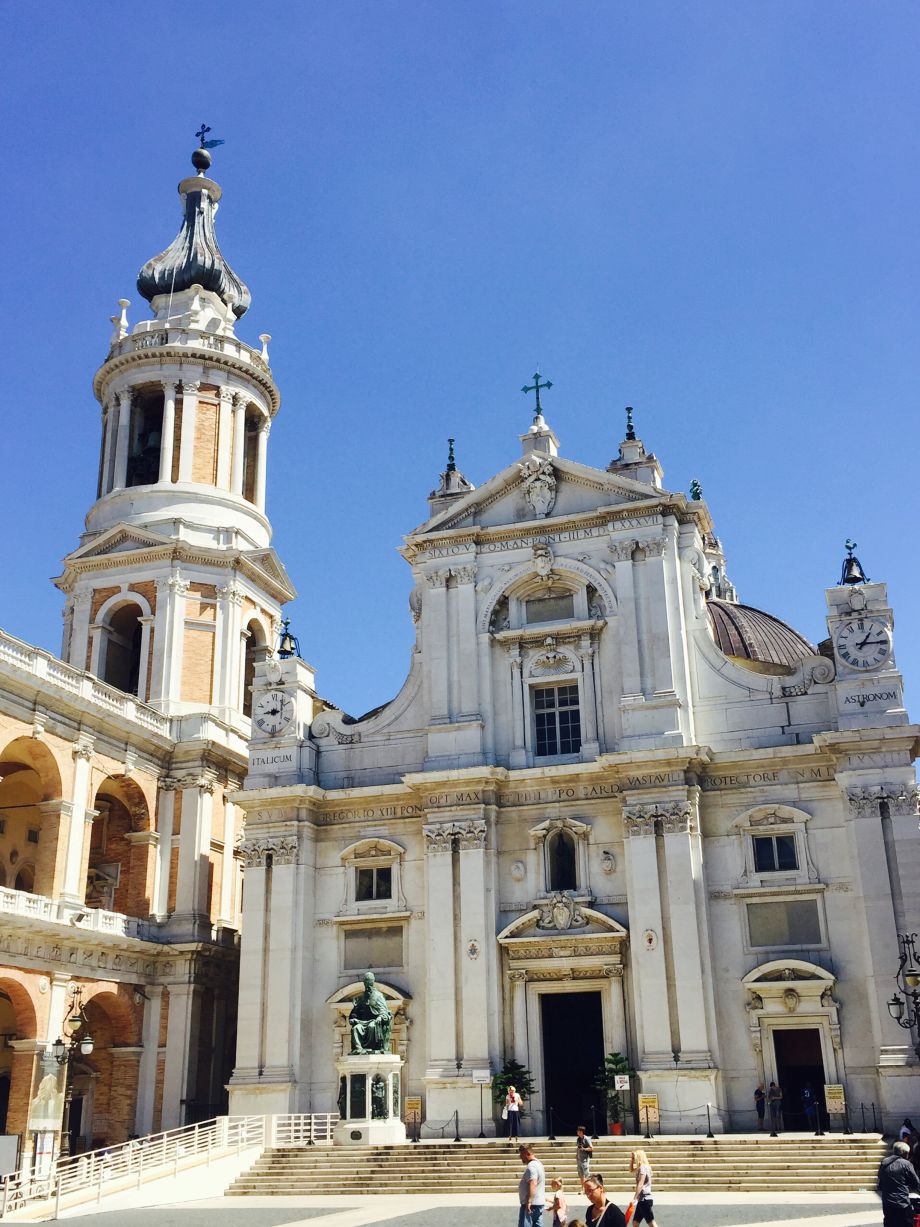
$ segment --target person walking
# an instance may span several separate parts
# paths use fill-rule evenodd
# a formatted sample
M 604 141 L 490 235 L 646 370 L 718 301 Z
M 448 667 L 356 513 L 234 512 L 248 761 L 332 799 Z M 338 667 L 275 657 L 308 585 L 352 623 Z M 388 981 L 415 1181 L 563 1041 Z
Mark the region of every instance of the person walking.
M 576 1160 L 579 1182 L 583 1185 L 585 1180 L 590 1174 L 591 1158 L 593 1154 L 593 1144 L 586 1134 L 586 1126 L 578 1125 L 576 1133 Z
M 755 1090 L 754 1095 L 754 1099 L 757 1118 L 757 1127 L 759 1131 L 763 1131 L 764 1125 L 766 1102 L 766 1097 L 763 1084 L 759 1084 Z
M 774 1081 L 771 1081 L 768 1090 L 768 1098 L 771 1120 L 771 1127 L 773 1132 L 779 1132 L 782 1126 L 783 1091 Z
M 913 1227 L 914 1214 L 910 1201 L 910 1192 L 920 1193 L 920 1180 L 908 1159 L 909 1147 L 904 1141 L 896 1141 L 892 1147 L 892 1154 L 881 1161 L 877 1178 L 877 1188 L 882 1201 L 884 1227 Z
M 541 1227 L 546 1200 L 545 1191 L 545 1169 L 541 1161 L 536 1158 L 531 1147 L 527 1144 L 519 1146 L 519 1155 L 525 1168 L 519 1183 L 519 1199 L 520 1205 L 518 1221 L 518 1227 Z
M 568 1222 L 567 1211 L 567 1203 L 562 1179 L 555 1178 L 550 1182 L 553 1195 L 551 1202 L 547 1202 L 546 1207 L 551 1213 L 550 1221 L 551 1227 L 566 1227 Z
M 635 1208 L 633 1219 L 633 1223 L 647 1222 L 652 1227 L 657 1227 L 654 1218 L 652 1188 L 652 1171 L 646 1150 L 638 1149 L 631 1153 L 630 1168 L 636 1181 L 636 1187 L 634 1196 Z
M 513 1085 L 509 1085 L 505 1096 L 503 1115 L 507 1121 L 507 1135 L 510 1142 L 519 1140 L 519 1122 L 522 1099 Z
M 801 1094 L 801 1098 L 807 1129 L 812 1130 L 816 1129 L 818 1104 L 814 1089 L 809 1081 L 803 1088 Z
M 585 1217 L 586 1227 L 626 1227 L 626 1221 L 623 1212 L 607 1199 L 602 1178 L 592 1174 L 584 1183 L 584 1190 L 589 1202 Z

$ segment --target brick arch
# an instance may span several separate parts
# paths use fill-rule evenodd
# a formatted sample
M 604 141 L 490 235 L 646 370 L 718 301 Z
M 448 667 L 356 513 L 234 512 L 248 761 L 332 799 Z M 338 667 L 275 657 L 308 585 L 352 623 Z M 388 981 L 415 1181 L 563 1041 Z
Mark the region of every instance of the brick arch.
M 5 973 L 0 979 L 0 989 L 11 1001 L 19 1039 L 30 1039 L 37 1038 L 38 1026 L 37 1020 L 38 1014 L 35 1001 L 29 988 L 21 980 Z
M 9 742 L 0 753 L 0 777 L 17 768 L 28 768 L 35 772 L 41 782 L 42 800 L 59 799 L 62 795 L 62 786 L 61 775 L 56 761 L 50 749 L 38 738 L 20 736 Z
M 135 1046 L 141 1044 L 141 1015 L 133 1000 L 133 994 L 127 986 L 100 983 L 83 986 L 82 1006 L 92 1034 L 93 1026 L 93 1016 L 102 1013 L 107 1030 L 111 1031 L 111 1043 L 113 1047 Z
M 138 784 L 128 776 L 110 776 L 105 778 L 96 789 L 96 798 L 101 794 L 113 796 L 124 805 L 130 815 L 131 831 L 146 831 L 152 829 L 151 815 L 145 794 Z

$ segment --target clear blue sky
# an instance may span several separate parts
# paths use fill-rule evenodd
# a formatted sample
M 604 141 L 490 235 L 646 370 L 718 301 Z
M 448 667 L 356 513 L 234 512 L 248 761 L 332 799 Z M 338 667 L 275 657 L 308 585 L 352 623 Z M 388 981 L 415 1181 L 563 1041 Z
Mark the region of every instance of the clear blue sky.
M 463 472 L 478 484 L 516 458 L 529 409 L 519 389 L 538 364 L 555 385 L 545 404 L 566 456 L 603 467 L 616 452 L 627 403 L 674 490 L 701 480 L 742 599 L 780 615 L 814 640 L 823 637 L 824 586 L 837 581 L 845 536 L 853 535 L 870 576 L 890 583 L 899 662 L 918 703 L 917 450 L 920 11 L 915 3 L 779 0 L 769 4 L 513 0 L 299 4 L 45 3 L 0 9 L 0 93 L 3 105 L 3 514 L 6 527 L 0 626 L 56 651 L 62 601 L 47 579 L 76 542 L 96 485 L 99 419 L 90 380 L 106 349 L 116 297 L 130 297 L 132 321 L 142 310 L 134 281 L 139 265 L 173 239 L 179 219 L 176 192 L 202 119 L 224 140 L 212 172 L 225 190 L 217 226 L 224 252 L 252 289 L 253 305 L 238 331 L 251 343 L 265 330 L 284 403 L 270 441 L 269 502 L 277 546 L 301 594 L 291 614 L 322 693 L 356 714 L 393 696 L 405 675 L 412 636 L 408 568 L 395 552 L 403 534 L 422 521 L 452 433 Z

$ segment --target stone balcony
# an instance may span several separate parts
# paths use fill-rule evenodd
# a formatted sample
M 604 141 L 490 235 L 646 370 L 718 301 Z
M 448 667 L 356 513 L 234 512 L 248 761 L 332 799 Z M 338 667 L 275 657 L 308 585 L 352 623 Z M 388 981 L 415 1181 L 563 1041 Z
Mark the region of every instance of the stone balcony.
M 192 328 L 164 328 L 155 321 L 142 321 L 131 334 L 112 344 L 105 362 L 122 356 L 145 351 L 157 351 L 164 348 L 178 348 L 201 352 L 203 359 L 218 353 L 251 366 L 263 376 L 270 376 L 270 368 L 260 352 L 234 337 L 215 334 Z
M 32 933 L 44 932 L 48 936 L 59 933 L 62 927 L 70 931 L 75 929 L 84 934 L 158 942 L 162 941 L 157 926 L 147 921 L 112 912 L 8 888 L 0 888 L 0 928 L 15 927 L 25 924 Z

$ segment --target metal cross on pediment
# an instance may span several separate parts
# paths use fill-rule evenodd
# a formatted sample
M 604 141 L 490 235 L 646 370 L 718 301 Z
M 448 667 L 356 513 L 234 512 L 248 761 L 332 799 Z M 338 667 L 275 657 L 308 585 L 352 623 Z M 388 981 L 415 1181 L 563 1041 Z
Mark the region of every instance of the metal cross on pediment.
M 522 389 L 523 393 L 528 394 L 534 391 L 536 395 L 535 414 L 535 420 L 542 415 L 542 411 L 540 395 L 541 390 L 546 390 L 552 388 L 552 382 L 547 380 L 541 383 L 540 379 L 539 370 L 533 375 L 534 385 L 525 385 Z
M 211 127 L 203 123 L 202 122 L 201 128 L 194 134 L 199 141 L 201 147 L 204 147 L 205 136 L 211 131 Z

